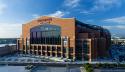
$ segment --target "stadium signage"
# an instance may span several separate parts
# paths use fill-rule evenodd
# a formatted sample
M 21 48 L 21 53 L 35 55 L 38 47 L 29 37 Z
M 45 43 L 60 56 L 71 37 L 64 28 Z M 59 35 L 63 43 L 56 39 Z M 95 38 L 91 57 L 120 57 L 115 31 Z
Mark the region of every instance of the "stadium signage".
M 46 19 L 42 19 L 36 20 L 41 24 L 46 23 L 50 24 L 50 23 L 52 20 L 52 18 L 48 18 Z

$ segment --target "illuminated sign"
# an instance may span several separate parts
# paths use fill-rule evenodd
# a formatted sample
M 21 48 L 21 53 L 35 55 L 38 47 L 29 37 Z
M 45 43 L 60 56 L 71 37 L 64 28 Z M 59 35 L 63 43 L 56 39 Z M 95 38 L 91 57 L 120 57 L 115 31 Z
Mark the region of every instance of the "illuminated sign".
M 50 23 L 52 20 L 52 18 L 47 18 L 49 19 L 44 19 L 36 20 L 41 24 L 46 23 Z

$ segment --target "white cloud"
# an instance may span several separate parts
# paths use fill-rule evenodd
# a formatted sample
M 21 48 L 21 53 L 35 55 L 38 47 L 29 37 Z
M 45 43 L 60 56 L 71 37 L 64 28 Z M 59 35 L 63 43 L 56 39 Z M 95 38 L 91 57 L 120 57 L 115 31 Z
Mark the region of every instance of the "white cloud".
M 41 16 L 37 14 L 33 14 L 32 17 L 36 19 L 37 18 Z
M 103 20 L 106 22 L 112 22 L 120 24 L 125 24 L 125 16 L 120 16 L 122 17 L 119 17 L 107 19 Z
M 113 7 L 118 7 L 122 4 L 121 3 L 122 0 L 95 0 L 94 5 L 91 9 L 91 11 L 106 10 L 109 9 Z
M 118 25 L 117 28 L 121 29 L 125 29 L 125 26 L 121 25 Z
M 125 25 L 118 25 L 114 26 L 102 26 L 105 28 L 109 29 L 113 29 L 117 30 L 117 29 L 121 30 L 125 30 Z
M 95 14 L 93 12 L 85 10 L 84 10 L 79 13 L 82 13 L 86 15 Z
M 0 2 L 0 15 L 3 14 L 3 13 L 7 7 L 7 5 L 3 3 Z
M 60 18 L 64 16 L 70 12 L 68 12 L 57 11 L 51 14 L 46 15 L 48 16 L 55 17 L 59 17 Z
M 112 26 L 102 26 L 107 29 L 112 29 L 114 27 Z
M 68 12 L 66 12 L 60 11 L 59 10 L 55 12 L 47 15 L 45 15 L 33 14 L 32 16 L 33 20 L 35 17 L 35 19 L 40 17 L 41 16 L 45 16 L 56 17 L 60 18 L 65 16 L 66 15 L 70 13 Z
M 102 11 L 106 11 L 111 9 L 115 7 L 116 8 L 120 7 L 122 3 L 122 0 L 93 0 L 93 6 L 86 10 L 85 9 L 80 11 L 82 12 L 80 13 L 87 14 L 95 14 L 95 12 Z
M 78 6 L 80 1 L 81 0 L 65 0 L 64 3 L 65 6 L 73 8 Z
M 4 23 L 0 23 L 0 38 L 16 38 L 20 37 L 22 28 L 22 24 L 14 24 Z

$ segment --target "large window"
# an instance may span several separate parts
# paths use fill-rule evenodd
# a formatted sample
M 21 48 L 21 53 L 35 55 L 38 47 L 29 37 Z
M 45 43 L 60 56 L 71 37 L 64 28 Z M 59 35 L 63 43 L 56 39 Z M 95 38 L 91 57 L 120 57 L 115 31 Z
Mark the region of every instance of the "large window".
M 90 53 L 89 52 L 89 47 L 88 42 L 89 41 L 85 40 L 83 42 L 83 52 L 86 54 Z
M 30 31 L 30 43 L 33 44 L 57 44 L 55 45 L 61 44 L 61 28 L 59 26 L 47 24 L 43 24 L 45 25 L 41 25 L 31 28 Z

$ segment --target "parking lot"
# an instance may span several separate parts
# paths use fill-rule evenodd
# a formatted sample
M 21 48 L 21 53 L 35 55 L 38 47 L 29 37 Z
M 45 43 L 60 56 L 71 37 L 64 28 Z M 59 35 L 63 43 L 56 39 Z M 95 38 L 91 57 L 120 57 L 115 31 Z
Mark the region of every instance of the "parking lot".
M 40 62 L 47 62 L 51 61 L 47 58 L 40 56 L 42 57 L 38 56 L 40 57 L 36 56 L 38 57 L 31 55 L 33 56 L 20 55 L 22 54 L 18 55 L 20 54 L 15 54 L 13 55 L 9 55 L 1 57 L 0 58 L 0 62 L 23 62 L 30 63 L 37 62 L 35 63 Z

